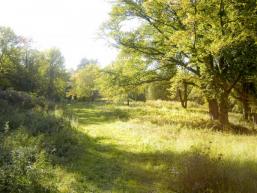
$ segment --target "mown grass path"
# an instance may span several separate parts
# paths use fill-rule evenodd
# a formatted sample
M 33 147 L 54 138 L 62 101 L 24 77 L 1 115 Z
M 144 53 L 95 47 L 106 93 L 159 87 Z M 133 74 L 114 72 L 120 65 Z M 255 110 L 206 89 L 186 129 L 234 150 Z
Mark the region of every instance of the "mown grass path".
M 218 131 L 213 124 L 208 121 L 208 115 L 205 109 L 192 107 L 187 110 L 182 109 L 175 103 L 149 103 L 145 104 L 137 104 L 130 107 L 99 104 L 90 105 L 84 104 L 74 104 L 67 107 L 77 119 L 78 131 L 80 135 L 80 142 L 82 149 L 77 159 L 66 172 L 67 182 L 62 191 L 86 192 L 149 193 L 164 193 L 191 190 L 209 187 L 219 190 L 231 192 L 254 193 L 257 189 L 257 138 L 255 133 L 238 133 Z M 238 115 L 232 115 L 232 119 L 236 120 Z M 215 163 L 220 161 L 219 165 Z M 222 178 L 222 180 L 215 179 Z

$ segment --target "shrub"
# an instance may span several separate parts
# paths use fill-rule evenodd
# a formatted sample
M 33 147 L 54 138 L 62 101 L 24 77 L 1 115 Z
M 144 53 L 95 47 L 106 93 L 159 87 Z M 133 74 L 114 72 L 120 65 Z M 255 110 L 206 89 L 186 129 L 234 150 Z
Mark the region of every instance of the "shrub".
M 35 107 L 38 106 L 44 107 L 46 104 L 46 102 L 44 98 L 42 97 L 37 97 L 31 94 L 29 94 L 25 92 L 10 90 L 4 90 L 6 91 L 0 90 L 0 99 L 3 100 L 7 101 L 8 104 L 14 106 L 25 109 L 30 109 Z
M 7 193 L 14 193 L 18 192 L 31 193 L 50 193 L 57 192 L 55 187 L 50 187 L 43 185 L 43 180 L 51 178 L 50 170 L 46 168 L 47 162 L 44 151 L 38 148 L 39 146 L 40 140 L 31 137 L 27 134 L 25 128 L 19 129 L 12 133 L 7 133 L 3 136 L 0 136 L 4 139 L 0 145 L 0 151 L 1 149 L 0 158 L 0 192 Z
M 79 156 L 79 152 L 82 152 L 78 143 L 78 141 L 75 133 L 66 128 L 50 136 L 44 144 L 44 147 L 49 156 L 53 163 L 62 163 L 66 162 L 71 161 L 76 158 L 78 154 Z
M 52 112 L 46 112 L 36 108 L 30 109 L 32 105 L 25 105 L 18 106 L 16 98 L 5 100 L 2 94 L 0 101 L 0 105 L 3 105 L 4 110 L 0 110 L 0 189 L 0 193 L 36 193 L 53 193 L 58 192 L 54 184 L 49 184 L 52 177 L 52 163 L 60 163 L 68 161 L 75 158 L 78 153 L 78 144 L 77 136 L 74 130 L 71 129 L 71 125 L 69 119 L 62 117 L 58 117 Z M 28 110 L 22 107 L 30 107 Z
M 193 147 L 192 151 L 184 155 L 181 161 L 180 159 L 177 168 L 174 168 L 175 171 L 172 177 L 173 177 L 172 185 L 177 184 L 177 191 L 181 193 L 247 193 L 251 193 L 256 192 L 257 184 L 257 169 L 255 163 L 243 163 L 239 161 L 224 160 L 222 153 L 215 157 L 211 156 L 211 152 L 210 148 L 197 148 Z
M 218 188 L 222 186 L 224 175 L 223 177 L 220 165 L 221 164 L 221 157 L 215 158 L 211 158 L 207 152 L 196 150 L 189 154 L 182 160 L 181 165 L 180 171 L 178 174 L 177 178 L 179 186 L 179 191 L 182 193 L 219 193 Z
M 30 111 L 26 113 L 25 116 L 24 124 L 29 132 L 33 135 L 44 134 L 51 134 L 59 131 L 63 129 L 64 127 L 69 126 L 69 123 L 65 120 L 62 118 L 57 118 L 54 116 L 44 112 L 38 112 Z

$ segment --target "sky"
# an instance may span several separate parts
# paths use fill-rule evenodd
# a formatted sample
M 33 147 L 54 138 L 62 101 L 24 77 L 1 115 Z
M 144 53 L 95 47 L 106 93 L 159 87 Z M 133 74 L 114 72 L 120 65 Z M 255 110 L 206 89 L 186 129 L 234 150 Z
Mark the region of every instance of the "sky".
M 33 46 L 38 49 L 41 50 L 53 47 L 59 48 L 65 58 L 65 64 L 68 69 L 75 69 L 83 57 L 90 59 L 97 59 L 102 67 L 112 62 L 115 58 L 117 54 L 117 50 L 109 46 L 106 40 L 99 37 L 100 26 L 108 19 L 108 14 L 111 9 L 111 4 L 106 0 L 0 0 L 1 11 L 0 12 L 0 25 L 11 27 L 17 35 L 21 35 L 33 40 Z

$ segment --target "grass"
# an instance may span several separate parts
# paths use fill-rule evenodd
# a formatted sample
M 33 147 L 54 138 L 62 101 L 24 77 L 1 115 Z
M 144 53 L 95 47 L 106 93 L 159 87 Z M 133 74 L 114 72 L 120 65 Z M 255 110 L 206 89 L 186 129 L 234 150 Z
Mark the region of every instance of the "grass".
M 77 103 L 69 104 L 50 113 L 30 112 L 13 114 L 8 120 L 3 115 L 4 133 L 0 133 L 2 138 L 1 145 L 0 164 L 0 192 L 11 192 L 86 193 L 253 193 L 257 192 L 257 135 L 253 125 L 241 121 L 238 114 L 230 114 L 230 118 L 233 123 L 231 131 L 222 131 L 218 124 L 210 121 L 205 107 L 198 107 L 191 103 L 188 109 L 182 109 L 178 103 L 158 101 L 150 101 L 145 103 L 133 103 L 130 107 L 122 105 Z M 5 183 L 14 184 L 9 188 Z M 16 121 L 17 116 L 22 121 Z M 71 126 L 67 123 L 71 121 Z
M 72 104 L 67 107 L 70 113 L 77 118 L 76 123 L 81 136 L 80 141 L 83 151 L 79 153 L 79 158 L 68 167 L 59 166 L 66 169 L 60 175 L 66 177 L 60 181 L 60 192 L 110 192 L 147 193 L 152 192 L 161 193 L 184 192 L 213 192 L 222 193 L 229 192 L 252 193 L 257 192 L 257 136 L 254 129 L 245 123 L 243 129 L 233 132 L 219 130 L 218 126 L 208 120 L 208 115 L 204 107 L 200 108 L 192 106 L 187 110 L 181 109 L 177 103 L 149 102 L 145 103 L 135 103 L 130 107 L 124 106 L 88 104 Z M 231 120 L 239 118 L 237 114 L 231 114 Z

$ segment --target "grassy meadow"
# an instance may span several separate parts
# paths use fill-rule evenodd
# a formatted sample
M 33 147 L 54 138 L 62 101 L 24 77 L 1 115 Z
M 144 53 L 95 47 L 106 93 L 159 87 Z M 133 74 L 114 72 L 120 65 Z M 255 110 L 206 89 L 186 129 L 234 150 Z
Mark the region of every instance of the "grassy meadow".
M 230 117 L 234 124 L 233 131 L 222 131 L 218 124 L 209 121 L 207 110 L 204 106 L 200 108 L 191 103 L 188 109 L 182 109 L 179 103 L 157 101 L 153 102 L 149 101 L 145 103 L 132 103 L 131 106 L 97 103 L 93 104 L 83 103 L 68 104 L 47 113 L 41 114 L 36 110 L 23 113 L 20 120 L 25 120 L 18 127 L 17 120 L 8 122 L 2 135 L 5 135 L 5 140 L 1 142 L 2 151 L 7 153 L 0 156 L 2 163 L 0 169 L 5 172 L 0 174 L 0 192 L 16 192 L 20 190 L 24 192 L 89 193 L 253 193 L 257 192 L 257 136 L 254 126 L 240 121 L 240 116 L 232 113 Z M 16 112 L 11 114 L 17 119 L 22 115 Z M 19 129 L 12 130 L 14 122 Z M 6 183 L 11 185 L 1 187 L 1 185 Z M 12 160 L 7 162 L 2 160 Z
M 81 192 L 118 192 L 145 193 L 191 192 L 248 193 L 257 192 L 257 137 L 253 126 L 240 123 L 240 117 L 236 114 L 231 114 L 231 118 L 235 123 L 233 132 L 221 131 L 218 126 L 210 121 L 205 107 L 199 108 L 192 105 L 186 110 L 181 108 L 178 103 L 174 103 L 157 101 L 158 102 L 136 103 L 130 107 L 107 104 L 74 104 L 68 106 L 68 111 L 72 113 L 74 122 L 81 136 L 81 142 L 84 147 L 77 160 L 73 163 L 72 170 L 68 172 L 70 177 L 59 183 L 64 192 L 71 192 L 72 186 L 81 188 Z M 245 125 L 240 127 L 236 124 Z

